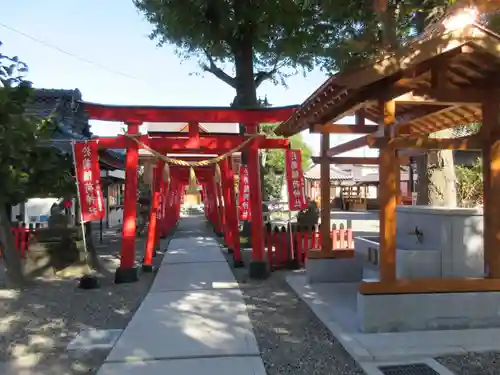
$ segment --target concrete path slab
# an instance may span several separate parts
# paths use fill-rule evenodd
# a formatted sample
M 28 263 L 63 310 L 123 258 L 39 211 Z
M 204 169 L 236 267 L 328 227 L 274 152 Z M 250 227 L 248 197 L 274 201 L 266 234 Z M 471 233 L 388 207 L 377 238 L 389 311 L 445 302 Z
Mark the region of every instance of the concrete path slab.
M 160 293 L 152 293 L 147 296 L 108 357 L 107 361 L 126 361 L 132 359 L 140 359 L 144 360 L 178 358 L 237 355 L 247 356 L 260 354 L 240 290 L 228 289 L 224 290 L 179 291 Z
M 241 292 L 215 238 L 207 236 L 200 229 L 187 234 L 186 227 L 202 228 L 200 219 L 191 219 L 180 222 L 178 236 L 172 240 L 150 291 L 108 356 L 97 375 L 135 375 L 139 373 L 146 375 L 174 374 L 183 375 L 248 375 L 262 375 L 266 374 L 257 343 Z
M 184 291 L 205 289 L 227 289 L 238 288 L 238 284 L 226 263 L 222 262 L 205 262 L 200 263 L 183 263 L 165 264 L 159 269 L 154 282 L 151 288 L 151 292 Z
M 163 260 L 162 264 L 184 263 L 203 262 L 222 262 L 227 263 L 220 250 L 220 248 L 215 241 L 215 240 L 202 237 L 194 237 L 192 238 L 182 238 L 178 239 L 174 238 L 171 242 L 167 253 Z
M 264 366 L 260 357 L 244 358 L 204 358 L 177 360 L 170 361 L 166 360 L 153 361 L 133 363 L 106 363 L 102 367 L 98 375 L 135 375 L 139 374 L 144 375 L 222 375 L 267 375 Z

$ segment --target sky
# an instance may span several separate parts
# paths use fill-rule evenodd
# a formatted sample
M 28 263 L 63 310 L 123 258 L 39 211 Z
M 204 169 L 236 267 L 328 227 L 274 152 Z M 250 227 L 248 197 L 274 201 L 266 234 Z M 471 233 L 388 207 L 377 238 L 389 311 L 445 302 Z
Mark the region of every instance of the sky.
M 183 106 L 228 106 L 234 98 L 234 89 L 209 74 L 201 74 L 196 57 L 185 60 L 177 56 L 171 46 L 158 47 L 148 36 L 152 28 L 134 6 L 131 0 L 3 0 L 2 11 L 0 15 L 0 39 L 3 43 L 0 53 L 10 56 L 17 56 L 29 66 L 29 78 L 37 88 L 71 89 L 79 88 L 85 101 L 109 104 Z M 261 98 L 266 96 L 273 106 L 300 104 L 326 80 L 327 76 L 318 69 L 304 76 L 299 74 L 287 80 L 287 88 L 267 82 L 259 87 L 258 94 Z M 102 136 L 114 136 L 120 131 L 124 124 L 93 121 L 92 133 Z M 317 156 L 319 149 L 319 136 L 304 132 L 304 139 Z M 332 136 L 331 145 L 342 143 L 357 136 Z M 348 153 L 354 155 L 372 155 L 374 150 L 360 150 Z

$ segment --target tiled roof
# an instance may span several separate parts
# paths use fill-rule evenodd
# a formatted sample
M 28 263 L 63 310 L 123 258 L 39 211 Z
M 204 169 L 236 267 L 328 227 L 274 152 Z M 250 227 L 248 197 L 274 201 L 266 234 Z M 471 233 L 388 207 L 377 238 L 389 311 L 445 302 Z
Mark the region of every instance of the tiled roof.
M 43 119 L 49 116 L 56 110 L 55 117 L 57 121 L 57 126 L 56 131 L 52 137 L 54 146 L 60 150 L 67 153 L 71 152 L 71 148 L 70 139 L 80 140 L 89 139 L 92 135 L 88 118 L 83 108 L 79 103 L 82 99 L 81 92 L 77 89 L 72 90 L 56 89 L 35 89 L 31 102 L 27 105 L 25 110 L 26 115 Z M 122 153 L 117 152 L 110 150 L 106 150 L 100 153 L 101 161 L 113 168 L 124 169 L 124 157 Z M 68 139 L 68 142 L 63 141 Z
M 330 165 L 330 180 L 335 180 L 346 181 L 352 179 L 352 174 L 348 172 L 342 170 L 334 165 Z M 321 172 L 320 174 L 321 164 L 317 164 L 313 166 L 308 170 L 304 174 L 304 178 L 312 180 L 320 180 Z

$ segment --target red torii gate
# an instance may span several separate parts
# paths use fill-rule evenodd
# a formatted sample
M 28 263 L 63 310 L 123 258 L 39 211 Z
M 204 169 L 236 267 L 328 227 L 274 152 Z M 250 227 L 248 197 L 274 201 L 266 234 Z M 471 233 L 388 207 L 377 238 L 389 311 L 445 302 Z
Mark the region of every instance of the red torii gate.
M 250 277 L 264 277 L 268 269 L 264 254 L 264 243 L 262 209 L 262 192 L 260 178 L 259 148 L 289 148 L 289 141 L 285 139 L 270 139 L 257 135 L 257 131 L 259 123 L 276 123 L 284 121 L 290 117 L 297 106 L 251 109 L 238 109 L 227 107 L 174 107 L 120 106 L 106 105 L 83 102 L 90 119 L 105 121 L 121 122 L 127 125 L 127 134 L 114 137 L 98 138 L 99 148 L 126 149 L 124 211 L 120 265 L 115 274 L 115 283 L 133 282 L 139 280 L 135 262 L 136 208 L 138 182 L 137 169 L 139 165 L 139 148 L 149 148 L 161 154 L 212 154 L 223 155 L 230 153 L 244 142 L 248 142 L 244 149 L 248 152 L 247 162 L 249 174 L 250 196 L 252 216 L 252 261 L 250 265 Z M 208 168 L 195 168 L 199 182 L 207 187 L 207 216 L 219 232 L 224 232 L 226 242 L 235 252 L 235 262 L 240 264 L 238 221 L 236 214 L 236 201 L 234 197 L 234 176 L 228 162 L 229 155 L 220 161 L 222 186 L 220 190 L 212 177 L 216 174 Z M 186 184 L 185 174 L 189 172 L 188 168 L 172 168 L 170 182 L 164 182 L 160 175 L 164 167 L 164 160 L 157 160 L 149 228 L 143 268 L 147 270 L 151 269 L 151 259 L 155 245 L 159 240 L 159 236 L 175 224 L 179 216 L 181 192 Z M 189 131 L 187 135 L 139 135 L 139 126 L 145 122 L 182 122 L 189 123 Z M 244 125 L 246 132 L 242 135 L 199 133 L 199 122 L 214 123 L 239 123 Z M 164 214 L 160 225 L 156 225 L 156 211 L 160 197 L 160 187 L 164 184 Z

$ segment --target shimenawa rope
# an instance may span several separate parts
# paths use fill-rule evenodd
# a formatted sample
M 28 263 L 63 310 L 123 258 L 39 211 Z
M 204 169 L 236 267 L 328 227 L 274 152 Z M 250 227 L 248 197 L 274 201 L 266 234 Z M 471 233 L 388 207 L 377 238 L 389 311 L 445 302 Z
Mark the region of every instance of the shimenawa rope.
M 170 175 L 168 165 L 176 165 L 190 168 L 189 177 L 189 185 L 192 186 L 196 185 L 196 177 L 193 168 L 214 165 L 215 163 L 215 177 L 217 182 L 220 182 L 221 175 L 218 163 L 223 160 L 242 149 L 253 140 L 260 135 L 254 135 L 243 142 L 233 149 L 225 153 L 214 158 L 200 161 L 191 161 L 191 162 L 168 157 L 158 152 L 142 142 L 136 137 L 138 135 L 126 134 L 124 135 L 136 142 L 136 143 L 159 159 L 165 161 L 165 165 L 164 176 L 165 180 L 170 180 Z

